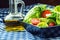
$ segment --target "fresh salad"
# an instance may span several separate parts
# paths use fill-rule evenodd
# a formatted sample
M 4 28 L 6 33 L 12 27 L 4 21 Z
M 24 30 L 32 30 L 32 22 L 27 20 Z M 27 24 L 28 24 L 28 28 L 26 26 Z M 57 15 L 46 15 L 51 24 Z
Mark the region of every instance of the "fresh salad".
M 60 25 L 60 5 L 57 6 L 52 9 L 49 8 L 48 10 L 46 7 L 48 5 L 37 5 L 33 7 L 26 15 L 23 21 L 24 22 L 31 24 L 37 27 L 42 28 L 53 27 L 57 25 Z

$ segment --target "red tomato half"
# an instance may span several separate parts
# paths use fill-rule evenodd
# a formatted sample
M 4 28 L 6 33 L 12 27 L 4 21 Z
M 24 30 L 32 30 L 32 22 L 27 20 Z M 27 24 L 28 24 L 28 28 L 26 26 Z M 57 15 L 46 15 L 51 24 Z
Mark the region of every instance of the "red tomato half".
M 56 23 L 53 22 L 49 23 L 49 26 L 55 26 L 55 24 Z
M 37 18 L 33 18 L 31 21 L 31 23 L 34 25 L 36 25 L 41 21 Z
M 50 10 L 46 10 L 42 12 L 42 17 L 45 18 L 51 15 L 51 14 Z

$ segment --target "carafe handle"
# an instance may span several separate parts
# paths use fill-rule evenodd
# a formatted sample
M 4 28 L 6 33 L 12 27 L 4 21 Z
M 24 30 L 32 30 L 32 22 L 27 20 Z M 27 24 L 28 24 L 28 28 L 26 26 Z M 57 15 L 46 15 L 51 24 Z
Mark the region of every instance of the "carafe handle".
M 22 4 L 21 5 L 20 13 L 23 13 L 23 9 L 25 6 L 25 5 L 24 1 L 20 0 L 9 0 L 9 7 L 10 13 L 15 14 L 19 13 L 18 10 L 18 4 Z

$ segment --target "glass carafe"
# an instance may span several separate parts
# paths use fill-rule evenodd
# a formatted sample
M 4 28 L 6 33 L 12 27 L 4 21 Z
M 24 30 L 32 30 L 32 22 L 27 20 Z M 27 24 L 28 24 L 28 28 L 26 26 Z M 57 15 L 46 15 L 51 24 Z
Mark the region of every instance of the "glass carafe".
M 20 23 L 20 21 L 22 21 L 24 17 L 23 12 L 22 14 L 23 10 L 24 6 L 25 8 L 25 3 L 21 0 L 9 0 L 9 15 L 7 15 L 4 19 L 4 20 L 6 27 L 5 29 L 8 31 L 24 31 L 23 23 Z M 21 4 L 20 12 L 18 12 L 18 4 Z

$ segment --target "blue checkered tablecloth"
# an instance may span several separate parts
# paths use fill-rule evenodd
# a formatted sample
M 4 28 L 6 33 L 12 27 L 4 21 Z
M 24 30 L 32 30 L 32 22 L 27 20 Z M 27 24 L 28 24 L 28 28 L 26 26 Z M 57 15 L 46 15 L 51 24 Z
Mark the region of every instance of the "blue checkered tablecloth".
M 6 32 L 4 29 L 5 25 L 4 27 L 3 21 L 4 20 L 2 20 L 4 16 L 5 16 L 9 13 L 9 9 L 7 8 L 0 8 L 0 40 L 60 40 L 60 37 L 50 38 L 41 38 L 36 35 L 32 35 L 32 34 L 26 31 L 24 32 Z M 37 4 L 33 4 L 33 5 L 26 6 L 24 10 L 24 14 L 25 14 L 35 5 Z M 51 7 L 50 5 L 49 7 Z
M 5 27 L 3 25 L 5 24 L 1 23 L 0 24 L 0 29 L 1 27 L 0 32 L 0 40 L 35 40 L 34 36 L 33 35 L 26 31 L 22 32 L 8 32 L 3 29 Z

